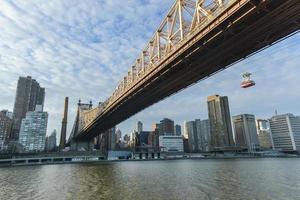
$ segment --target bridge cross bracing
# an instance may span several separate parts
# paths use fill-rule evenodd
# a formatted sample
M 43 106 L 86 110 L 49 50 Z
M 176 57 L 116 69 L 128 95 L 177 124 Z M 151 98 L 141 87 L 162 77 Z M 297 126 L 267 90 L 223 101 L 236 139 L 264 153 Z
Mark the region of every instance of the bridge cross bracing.
M 150 41 L 146 46 L 134 64 L 130 69 L 125 77 L 121 80 L 111 96 L 103 103 L 92 109 L 87 109 L 84 107 L 79 107 L 78 112 L 79 125 L 78 130 L 82 130 L 83 129 L 95 120 L 95 118 L 111 106 L 119 98 L 126 93 L 127 90 L 132 86 L 144 78 L 145 75 L 152 69 L 156 67 L 164 59 L 179 47 L 181 42 L 188 38 L 188 35 L 193 33 L 194 29 L 199 29 L 211 20 L 223 10 L 224 10 L 235 0 L 215 0 L 211 1 L 201 0 L 177 0 L 174 4 L 169 12 Z

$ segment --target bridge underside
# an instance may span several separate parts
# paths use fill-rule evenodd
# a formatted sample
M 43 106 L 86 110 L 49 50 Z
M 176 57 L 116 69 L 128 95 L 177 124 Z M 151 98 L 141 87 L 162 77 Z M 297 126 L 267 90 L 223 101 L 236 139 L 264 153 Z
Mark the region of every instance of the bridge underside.
M 193 37 L 168 60 L 169 63 L 163 67 L 158 67 L 151 72 L 147 77 L 131 90 L 107 112 L 97 118 L 94 123 L 78 134 L 75 140 L 89 140 L 108 129 L 125 120 L 138 112 L 155 103 L 223 69 L 240 60 L 245 58 L 255 52 L 271 45 L 275 42 L 293 33 L 299 29 L 300 25 L 300 2 L 295 0 L 275 0 L 269 1 L 253 0 L 248 1 L 232 14 L 222 19 L 218 19 L 214 23 L 218 24 L 216 28 L 211 29 L 204 34 L 200 32 Z

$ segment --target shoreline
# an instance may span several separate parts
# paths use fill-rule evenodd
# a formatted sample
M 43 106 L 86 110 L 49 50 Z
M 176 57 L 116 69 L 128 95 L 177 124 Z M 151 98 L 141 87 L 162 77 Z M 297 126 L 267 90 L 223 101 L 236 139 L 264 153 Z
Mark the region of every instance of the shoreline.
M 45 159 L 47 158 L 38 158 L 40 159 L 34 158 L 10 159 L 0 160 L 0 168 L 18 167 L 27 166 L 31 166 L 52 165 L 60 165 L 81 164 L 106 164 L 122 162 L 143 162 L 164 161 L 168 161 L 189 160 L 225 160 L 246 159 L 257 159 L 276 158 L 280 159 L 281 158 L 289 158 L 300 159 L 300 156 L 213 156 L 209 157 L 200 157 L 178 158 L 170 158 L 148 159 L 127 159 L 105 160 L 90 160 L 86 159 L 82 160 L 64 160 L 60 157 L 61 161 L 50 161 L 46 162 L 41 160 Z M 29 162 L 31 161 L 36 161 L 34 162 Z

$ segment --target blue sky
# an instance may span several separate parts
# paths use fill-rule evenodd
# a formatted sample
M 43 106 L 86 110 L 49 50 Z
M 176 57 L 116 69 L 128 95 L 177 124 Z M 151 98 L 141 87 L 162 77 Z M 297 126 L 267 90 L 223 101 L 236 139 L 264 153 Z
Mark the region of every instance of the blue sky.
M 48 135 L 54 128 L 60 131 L 64 97 L 68 95 L 70 99 L 69 122 L 69 131 L 75 117 L 76 105 L 79 98 L 87 102 L 91 99 L 95 102 L 103 101 L 112 93 L 118 82 L 125 74 L 157 28 L 167 11 L 175 0 L 166 0 L 162 2 L 157 0 L 130 0 L 126 1 L 112 0 L 51 0 L 47 1 L 37 0 L 0 0 L 0 109 L 13 109 L 17 81 L 19 76 L 25 76 L 30 75 L 39 81 L 46 90 L 45 110 L 49 113 Z M 174 119 L 176 123 L 182 124 L 184 120 L 191 120 L 197 118 L 206 119 L 207 115 L 206 96 L 214 94 L 225 95 L 229 96 L 232 115 L 247 113 L 255 114 L 259 118 L 268 118 L 272 116 L 276 108 L 280 114 L 289 112 L 299 115 L 300 89 L 300 33 L 213 76 L 165 100 L 146 109 L 119 125 L 120 129 L 125 133 L 129 133 L 134 127 L 137 120 L 144 122 L 146 129 L 150 129 L 152 123 L 166 117 Z M 257 86 L 247 90 L 239 88 L 241 73 L 248 71 L 253 73 Z

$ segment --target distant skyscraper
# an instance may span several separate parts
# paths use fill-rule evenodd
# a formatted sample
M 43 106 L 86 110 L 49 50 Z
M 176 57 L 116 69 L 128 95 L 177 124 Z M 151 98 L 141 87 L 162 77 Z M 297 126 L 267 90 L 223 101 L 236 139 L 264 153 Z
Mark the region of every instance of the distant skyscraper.
M 37 104 L 36 108 L 36 111 L 31 111 L 27 112 L 26 117 L 22 121 L 20 132 L 19 143 L 23 145 L 24 149 L 27 151 L 43 151 L 45 148 L 45 140 L 47 128 L 48 115 L 47 112 L 43 112 L 42 105 L 38 106 Z
M 189 152 L 197 152 L 199 151 L 198 146 L 198 142 L 197 131 L 195 121 L 191 121 L 187 122 L 184 122 L 184 138 L 188 139 L 188 144 Z
M 131 148 L 134 148 L 136 143 L 136 138 L 137 132 L 136 131 L 132 131 L 130 134 L 130 144 Z
M 224 96 L 224 97 L 217 95 L 213 95 L 215 96 L 210 96 L 207 98 L 208 106 L 208 111 L 210 123 L 211 135 L 211 142 L 212 148 L 216 148 L 220 147 L 233 146 L 234 144 L 233 138 L 231 121 L 230 112 L 229 108 L 228 97 Z
M 182 135 L 181 128 L 181 126 L 177 124 L 176 126 L 175 124 L 175 135 L 178 136 Z
M 122 135 L 121 130 L 117 128 L 116 133 L 116 143 L 119 143 L 121 140 Z
M 300 149 L 300 117 L 297 117 L 292 114 L 283 114 L 285 115 L 280 115 L 274 116 L 269 120 L 271 132 L 271 135 L 273 143 L 273 148 L 277 150 L 290 151 L 299 151 Z
M 166 118 L 164 118 L 164 119 L 160 121 L 160 130 L 163 136 L 164 135 L 175 135 L 174 126 L 174 121 L 170 119 Z
M 202 142 L 201 127 L 201 121 L 200 119 L 197 119 L 194 121 L 195 125 L 196 132 L 195 133 L 196 145 L 197 147 L 196 146 L 197 151 L 201 151 L 202 149 Z
M 13 124 L 11 113 L 6 110 L 2 110 L 4 111 L 0 111 L 0 149 L 1 151 L 4 147 L 4 144 L 8 139 L 10 136 L 12 129 L 12 122 Z
M 138 121 L 136 127 L 136 131 L 139 133 L 143 131 L 143 123 L 140 121 Z
M 247 147 L 247 149 L 251 152 L 255 151 L 259 146 L 259 145 L 256 128 L 255 116 L 250 114 L 243 114 L 241 115 L 233 116 L 233 122 L 235 133 L 235 139 L 236 145 L 243 147 Z
M 56 142 L 57 138 L 56 137 L 57 133 L 55 129 L 51 134 L 51 135 L 46 138 L 46 150 L 49 151 L 54 151 L 56 148 Z
M 200 138 L 201 143 L 199 147 L 199 150 L 204 151 L 209 151 L 210 149 L 210 142 L 211 138 L 210 133 L 210 124 L 209 120 L 205 119 L 207 120 L 201 120 L 200 125 L 201 126 L 200 129 L 200 134 L 198 134 Z
M 18 137 L 22 120 L 26 115 L 27 111 L 34 111 L 36 106 L 36 105 L 40 105 L 43 107 L 44 103 L 45 93 L 45 89 L 41 87 L 37 81 L 29 76 L 27 77 L 21 77 L 19 78 L 16 92 L 16 96 L 15 101 L 13 113 L 13 119 L 14 119 L 12 139 L 14 140 L 18 140 Z
M 107 139 L 108 144 L 107 146 L 108 150 L 115 150 L 116 148 L 116 128 L 114 127 L 110 129 L 105 133 L 107 135 L 108 141 Z

